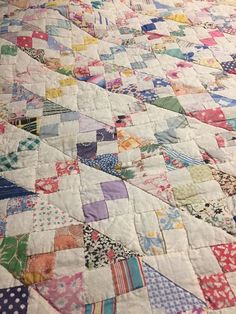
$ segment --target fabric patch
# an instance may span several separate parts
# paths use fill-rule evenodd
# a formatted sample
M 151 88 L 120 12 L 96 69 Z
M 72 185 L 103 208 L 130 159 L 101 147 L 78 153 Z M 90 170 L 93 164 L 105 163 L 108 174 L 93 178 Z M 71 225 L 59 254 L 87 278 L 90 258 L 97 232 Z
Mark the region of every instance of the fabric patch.
M 163 238 L 161 234 L 162 233 L 154 232 L 148 232 L 144 235 L 142 234 L 138 234 L 138 238 L 143 252 L 147 255 L 156 255 L 163 254 L 164 252 L 164 247 Z
M 4 55 L 16 56 L 17 54 L 17 46 L 7 45 L 2 45 L 1 48 L 1 54 Z
M 32 48 L 32 38 L 28 36 L 18 36 L 17 39 L 17 46 L 28 48 Z
M 11 215 L 22 212 L 34 209 L 34 208 L 37 203 L 38 196 L 34 196 L 28 195 L 28 196 L 13 198 L 8 201 L 7 206 L 7 215 Z
M 148 292 L 149 298 L 152 308 L 164 308 L 167 314 L 172 314 L 195 309 L 198 308 L 202 308 L 206 307 L 205 303 L 191 293 L 176 284 L 163 275 L 158 272 L 154 269 L 145 263 L 143 265 L 144 274 L 147 285 Z
M 81 162 L 91 167 L 101 170 L 110 174 L 116 176 L 120 177 L 121 176 L 119 172 L 118 173 L 119 167 L 119 163 L 118 158 L 116 155 L 109 154 L 105 154 L 98 156 L 92 160 L 84 158 L 81 158 Z
M 29 295 L 27 286 L 22 285 L 20 286 L 13 287 L 6 289 L 0 289 L 0 311 L 1 313 L 12 314 L 27 314 L 28 300 Z
M 91 304 L 86 304 L 85 309 L 85 314 L 115 314 L 117 313 L 116 308 L 116 299 L 114 298 L 110 298 L 112 299 L 107 299 L 103 301 Z
M 225 244 L 213 246 L 211 248 L 222 269 L 225 272 L 231 272 L 236 271 L 236 243 L 228 243 L 230 244 Z
M 83 273 L 77 273 L 73 275 L 61 277 L 57 279 L 48 280 L 42 283 L 39 283 L 35 285 L 36 288 L 39 293 L 62 314 L 76 313 L 77 314 L 84 314 L 84 305 L 83 300 L 84 288 L 84 284 Z
M 209 276 L 204 276 L 199 278 L 199 283 L 202 289 L 205 298 L 207 302 L 209 307 L 213 309 L 219 309 L 236 305 L 236 298 L 228 283 L 226 278 L 224 274 L 217 274 Z
M 227 203 L 224 199 L 220 200 L 219 200 L 206 203 L 202 203 L 202 202 L 194 204 L 187 204 L 186 207 L 189 212 L 194 216 L 199 219 L 201 219 L 207 222 L 216 227 L 222 228 L 228 232 L 232 232 L 233 231 L 235 227 L 235 223 L 233 219 L 233 217 L 228 208 Z
M 192 177 L 194 182 L 197 183 L 203 182 L 205 181 L 209 181 L 213 180 L 213 177 L 210 168 L 206 165 L 200 165 L 198 166 L 192 166 L 188 167 L 188 171 L 189 171 Z
M 106 200 L 113 200 L 125 198 L 128 198 L 128 194 L 127 189 L 123 181 L 111 181 L 109 182 L 105 182 L 101 183 L 101 187 L 103 192 L 104 198 Z
M 82 206 L 86 222 L 98 221 L 101 220 L 106 219 L 110 216 L 109 215 L 107 207 L 106 202 L 102 200 L 103 201 L 98 201 L 93 203 L 87 204 Z
M 56 163 L 56 167 L 57 175 L 60 176 L 67 175 L 76 174 L 80 173 L 79 165 L 77 160 L 72 160 L 74 161 L 66 161 L 60 162 L 60 161 Z
M 36 138 L 28 138 L 24 140 L 21 140 L 19 143 L 19 145 L 17 151 L 22 151 L 33 150 L 37 150 L 39 146 L 40 142 L 40 140 Z
M 72 248 L 83 247 L 84 243 L 83 238 L 83 226 L 81 223 L 80 225 L 70 226 L 57 229 L 56 229 L 55 233 L 54 244 L 54 249 L 55 251 L 60 250 L 70 249 Z
M 163 155 L 165 162 L 166 166 L 169 171 L 186 167 L 193 165 L 200 165 L 204 163 L 203 160 L 199 160 L 195 158 L 191 157 L 190 157 L 186 154 L 179 152 L 171 148 L 170 148 L 166 145 L 162 145 L 160 148 L 160 150 Z M 158 141 L 160 141 L 160 137 L 159 139 L 160 134 L 155 134 L 155 135 Z
M 55 253 L 49 253 L 45 254 L 41 254 L 32 256 L 28 258 L 26 270 L 22 278 L 25 283 L 27 284 L 31 284 L 39 282 L 46 280 L 51 279 L 53 275 L 53 271 L 55 263 Z
M 201 200 L 198 196 L 198 193 L 196 188 L 194 184 L 184 184 L 186 185 L 181 185 L 177 187 L 174 187 L 173 190 L 174 196 L 177 202 L 182 205 L 185 205 L 193 203 L 197 203 L 201 202 Z
M 62 227 L 73 224 L 75 222 L 74 219 L 69 216 L 68 213 L 61 210 L 53 206 L 53 205 L 42 202 L 35 209 L 33 213 L 33 227 L 34 231 L 42 231 Z
M 185 111 L 178 100 L 177 97 L 169 96 L 168 97 L 160 98 L 156 100 L 155 101 L 153 104 L 158 107 L 162 108 L 176 112 L 183 114 L 185 114 Z
M 84 236 L 85 258 L 85 263 L 86 267 L 91 268 L 95 268 L 104 266 L 107 264 L 122 260 L 127 259 L 138 254 L 131 251 L 126 248 L 120 243 L 113 240 L 107 236 L 91 228 L 89 225 L 85 224 L 84 227 Z
M 193 112 L 189 113 L 189 115 L 203 122 L 214 126 L 223 128 L 231 131 L 233 130 L 231 126 L 227 123 L 224 113 L 221 108 L 209 108 L 211 109 L 206 109 Z
M 176 229 L 181 229 L 184 227 L 183 224 L 180 212 L 178 209 L 179 208 L 170 207 L 167 209 L 161 208 L 155 211 L 158 218 L 160 226 L 160 228 L 163 230 Z
M 0 245 L 0 264 L 3 266 L 11 273 L 17 278 L 19 278 L 21 274 L 24 270 L 26 266 L 27 258 L 26 251 L 27 249 L 28 235 L 26 234 L 15 237 L 4 237 L 3 240 Z
M 223 172 L 219 170 L 212 168 L 212 174 L 214 178 L 220 185 L 222 189 L 226 194 L 227 195 L 231 196 L 236 194 L 236 178 L 233 176 L 229 174 Z
M 116 133 L 116 129 L 114 128 L 110 128 L 112 127 L 108 128 L 108 127 L 106 128 L 100 129 L 96 131 L 96 139 L 98 142 L 107 141 L 113 141 L 117 139 Z
M 36 192 L 43 192 L 44 194 L 48 194 L 52 193 L 57 192 L 59 187 L 58 186 L 58 178 L 56 177 L 48 177 L 50 178 L 37 179 L 35 182 L 35 188 Z
M 17 164 L 18 159 L 17 154 L 13 152 L 6 155 L 1 155 L 0 158 L 0 172 L 3 171 L 13 170 L 15 167 L 16 162 Z
M 96 157 L 97 149 L 97 144 L 96 142 L 92 142 L 90 143 L 81 143 L 77 144 L 77 153 L 78 157 L 86 159 L 94 158 Z
M 130 258 L 130 259 L 118 262 L 114 264 L 111 264 L 111 268 L 112 274 L 115 290 L 116 295 L 120 295 L 128 292 L 145 286 L 145 280 L 143 274 L 142 266 L 140 261 L 139 258 L 133 257 Z

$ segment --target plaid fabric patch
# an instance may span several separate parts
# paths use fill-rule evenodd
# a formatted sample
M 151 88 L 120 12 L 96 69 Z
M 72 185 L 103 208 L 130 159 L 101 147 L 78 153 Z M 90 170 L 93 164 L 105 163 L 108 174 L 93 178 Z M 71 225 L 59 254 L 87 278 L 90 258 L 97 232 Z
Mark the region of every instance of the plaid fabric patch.
M 16 153 L 9 153 L 8 155 L 4 155 L 0 156 L 0 171 L 5 171 L 14 169 L 14 167 L 12 167 L 16 164 L 17 160 L 17 156 Z
M 18 151 L 34 150 L 38 149 L 39 143 L 40 145 L 40 140 L 36 138 L 29 138 L 25 139 L 19 142 Z
M 143 274 L 142 266 L 140 261 L 139 258 L 133 257 L 129 258 L 131 259 L 124 260 L 114 264 L 111 264 L 112 275 L 114 284 L 115 290 L 116 295 L 119 295 L 124 294 L 128 292 L 145 286 L 145 280 Z

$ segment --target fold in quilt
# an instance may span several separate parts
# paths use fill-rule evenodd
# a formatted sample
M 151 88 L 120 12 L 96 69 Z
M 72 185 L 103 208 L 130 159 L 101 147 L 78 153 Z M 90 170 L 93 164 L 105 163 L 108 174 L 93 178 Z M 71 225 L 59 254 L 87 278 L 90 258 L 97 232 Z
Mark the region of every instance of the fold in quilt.
M 0 0 L 0 313 L 7 314 L 236 314 L 236 58 L 236 0 Z

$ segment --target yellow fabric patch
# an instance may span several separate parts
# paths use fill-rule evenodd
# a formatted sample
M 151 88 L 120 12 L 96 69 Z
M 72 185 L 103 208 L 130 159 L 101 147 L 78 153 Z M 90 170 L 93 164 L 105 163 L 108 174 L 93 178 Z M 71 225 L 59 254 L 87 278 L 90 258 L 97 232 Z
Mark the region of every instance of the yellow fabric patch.
M 198 203 L 202 201 L 200 197 L 198 196 L 198 192 L 194 184 L 187 184 L 182 186 L 174 187 L 173 190 L 174 196 L 176 201 L 178 205 L 185 205 L 193 203 Z
M 207 165 L 195 165 L 197 166 L 192 166 L 188 167 L 188 171 L 189 171 L 192 178 L 195 183 L 197 183 L 214 180 L 212 173 L 210 169 Z
M 38 273 L 36 273 L 26 272 L 21 279 L 22 279 L 22 280 L 25 284 L 30 285 L 32 284 L 41 282 L 45 280 L 45 279 L 42 274 Z
M 84 43 L 85 45 L 89 45 L 98 43 L 98 39 L 96 38 L 91 37 L 87 36 L 85 37 L 84 38 Z
M 46 90 L 46 98 L 56 98 L 62 96 L 62 90 L 59 88 L 54 88 Z
M 69 86 L 76 85 L 77 83 L 77 81 L 71 77 L 69 77 L 69 78 L 61 80 L 59 82 L 61 86 Z
M 72 50 L 77 52 L 81 51 L 86 50 L 86 45 L 84 44 L 73 44 L 72 46 Z
M 182 23 L 186 23 L 189 24 L 189 21 L 187 17 L 185 16 L 187 15 L 182 14 L 178 14 L 178 13 L 176 14 L 172 14 L 172 15 L 165 17 L 168 19 L 174 20 L 174 21 Z

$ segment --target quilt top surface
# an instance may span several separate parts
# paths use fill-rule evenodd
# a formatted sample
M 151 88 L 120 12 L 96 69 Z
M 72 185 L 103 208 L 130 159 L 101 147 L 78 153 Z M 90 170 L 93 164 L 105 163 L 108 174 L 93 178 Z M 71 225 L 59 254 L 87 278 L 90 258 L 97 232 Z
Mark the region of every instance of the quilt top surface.
M 236 314 L 236 40 L 236 0 L 0 0 L 0 314 L 10 314 Z

